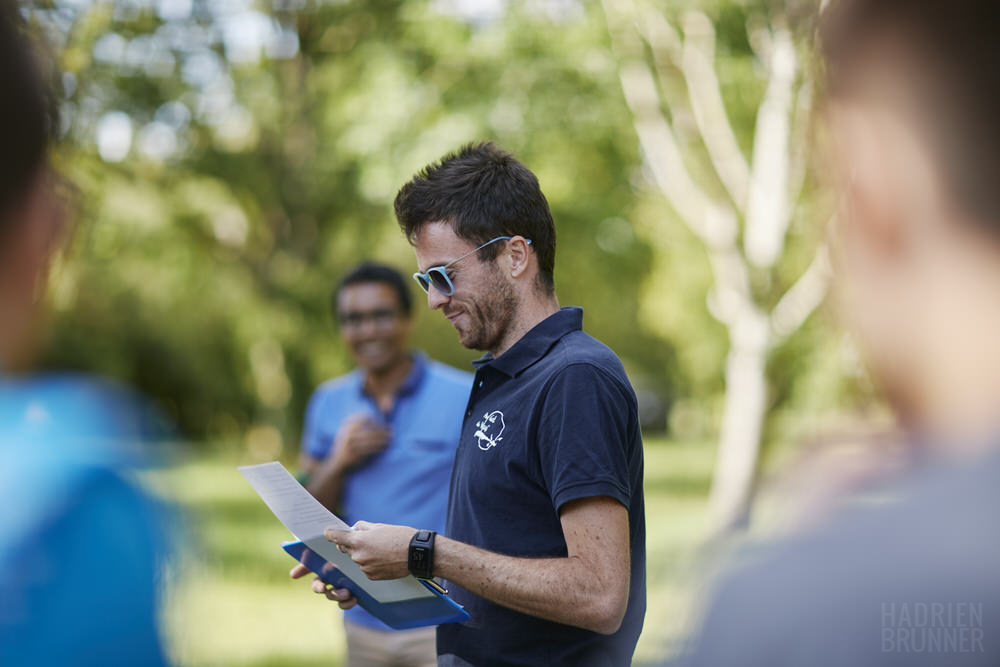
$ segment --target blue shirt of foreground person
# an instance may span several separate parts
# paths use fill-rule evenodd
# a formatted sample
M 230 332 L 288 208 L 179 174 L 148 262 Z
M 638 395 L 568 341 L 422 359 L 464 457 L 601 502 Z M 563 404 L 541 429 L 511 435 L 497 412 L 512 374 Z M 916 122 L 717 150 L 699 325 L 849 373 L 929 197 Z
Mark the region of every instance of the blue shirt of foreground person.
M 0 665 L 49 665 L 166 664 L 158 628 L 160 570 L 168 549 L 163 532 L 167 517 L 162 507 L 143 491 L 134 474 L 145 463 L 140 451 L 127 449 L 124 443 L 139 443 L 143 438 L 140 406 L 125 390 L 81 376 L 50 376 L 21 379 L 0 379 L 0 637 Z
M 360 368 L 344 376 L 327 381 L 316 390 L 307 409 L 302 444 L 302 468 L 310 475 L 306 486 L 323 503 L 351 524 L 360 520 L 418 525 L 443 532 L 450 474 L 473 376 L 426 358 L 423 354 L 410 352 L 411 304 L 407 284 L 395 269 L 368 261 L 347 272 L 334 293 L 333 306 L 343 340 Z M 359 606 L 346 611 L 345 620 L 372 628 L 391 629 Z
M 483 350 L 465 417 L 451 484 L 447 536 L 437 536 L 431 549 L 432 575 L 448 580 L 455 598 L 468 607 L 472 620 L 438 627 L 438 660 L 443 665 L 629 665 L 645 614 L 645 541 L 641 443 L 635 397 L 621 364 L 607 347 L 582 332 L 580 309 L 560 309 L 554 290 L 555 227 L 535 174 L 493 143 L 470 145 L 423 170 L 402 188 L 395 201 L 397 219 L 414 246 L 420 272 L 415 276 L 428 293 L 428 305 L 444 312 L 466 347 Z M 409 544 L 418 533 L 411 527 L 360 522 L 352 532 L 329 530 L 327 534 L 373 579 L 392 579 L 407 575 Z M 341 591 L 326 591 L 314 581 L 313 590 L 351 605 Z

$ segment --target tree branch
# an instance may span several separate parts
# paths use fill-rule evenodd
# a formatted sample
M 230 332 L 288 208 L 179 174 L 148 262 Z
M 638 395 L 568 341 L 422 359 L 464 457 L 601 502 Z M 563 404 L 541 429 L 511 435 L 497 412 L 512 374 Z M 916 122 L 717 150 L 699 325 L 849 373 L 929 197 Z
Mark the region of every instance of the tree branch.
M 642 56 L 641 43 L 635 28 L 621 11 L 622 5 L 632 5 L 626 0 L 603 0 L 613 44 L 619 63 L 619 77 L 626 101 L 631 111 L 639 141 L 655 184 L 667 198 L 683 220 L 700 239 L 711 247 L 718 247 L 735 242 L 737 227 L 734 214 L 726 215 L 721 207 L 710 199 L 690 176 L 677 141 L 661 109 L 661 100 L 651 69 Z M 629 15 L 634 16 L 634 8 Z
M 788 192 L 790 109 L 792 102 L 792 88 L 796 75 L 797 59 L 791 34 L 786 28 L 778 27 L 771 36 L 769 47 L 769 82 L 758 112 L 756 127 L 744 242 L 747 257 L 755 265 L 765 268 L 773 266 L 781 254 L 789 221 Z
M 640 12 L 640 18 L 637 27 L 657 57 L 680 68 L 683 60 L 683 43 L 677 32 L 661 13 L 650 9 L 646 9 Z
M 715 206 L 690 176 L 671 128 L 660 110 L 660 101 L 654 81 L 647 65 L 636 59 L 622 64 L 619 71 L 621 83 L 626 100 L 633 115 L 635 129 L 655 183 L 668 199 L 692 231 L 707 244 L 715 245 L 735 237 L 735 225 L 728 229 L 723 225 L 711 225 L 708 220 L 709 212 Z
M 782 297 L 772 311 L 770 318 L 771 329 L 777 343 L 799 329 L 810 315 L 823 301 L 828 291 L 831 275 L 831 265 L 827 245 L 820 246 L 808 268 Z
M 791 140 L 793 146 L 800 147 L 800 150 L 793 151 L 790 156 L 788 201 L 793 205 L 798 201 L 805 183 L 808 159 L 809 159 L 808 140 L 809 120 L 812 112 L 813 88 L 811 82 L 807 80 L 802 83 L 797 92 Z
M 622 5 L 624 0 L 604 0 L 612 40 L 619 62 L 619 76 L 627 103 L 633 115 L 634 124 L 645 159 L 655 183 L 678 213 L 682 220 L 707 247 L 716 287 L 709 295 L 709 311 L 722 322 L 730 326 L 747 309 L 755 309 L 750 292 L 747 266 L 737 247 L 737 218 L 732 208 L 711 200 L 693 180 L 686 167 L 677 141 L 661 109 L 661 101 L 651 69 L 646 61 L 637 55 L 638 32 L 626 26 L 615 5 Z M 628 43 L 630 36 L 634 42 Z
M 684 32 L 685 36 L 681 66 L 695 118 L 715 170 L 739 211 L 746 208 L 750 177 L 750 169 L 737 141 L 723 103 L 720 84 L 714 68 L 715 32 L 710 21 L 703 13 L 691 11 L 686 14 L 684 20 Z

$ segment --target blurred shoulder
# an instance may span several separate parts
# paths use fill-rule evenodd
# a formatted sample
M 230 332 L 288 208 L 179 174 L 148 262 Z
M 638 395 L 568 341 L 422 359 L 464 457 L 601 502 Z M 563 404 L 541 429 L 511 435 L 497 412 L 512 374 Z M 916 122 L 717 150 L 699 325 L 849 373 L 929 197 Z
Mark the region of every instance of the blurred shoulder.
M 429 379 L 436 384 L 461 390 L 468 391 L 471 387 L 474 377 L 472 373 L 460 370 L 438 361 L 429 358 L 426 362 L 426 367 Z
M 356 369 L 348 373 L 328 379 L 319 385 L 313 392 L 313 399 L 323 397 L 336 396 L 356 389 L 360 383 L 360 372 Z
M 1000 605 L 1000 585 L 992 569 L 1000 557 L 1000 532 L 986 527 L 996 523 L 990 517 L 1000 500 L 1000 452 L 970 464 L 952 465 L 937 461 L 885 488 L 880 502 L 851 505 L 826 522 L 789 538 L 745 551 L 741 564 L 720 581 L 708 606 L 704 622 L 693 644 L 689 665 L 735 664 L 777 665 L 908 664 L 897 658 L 914 659 L 914 655 L 883 654 L 880 635 L 886 623 L 885 612 L 906 609 L 911 613 L 928 604 L 951 605 L 981 604 L 990 608 Z M 967 664 L 989 664 L 996 654 L 972 656 Z M 909 664 L 935 664 L 920 660 Z

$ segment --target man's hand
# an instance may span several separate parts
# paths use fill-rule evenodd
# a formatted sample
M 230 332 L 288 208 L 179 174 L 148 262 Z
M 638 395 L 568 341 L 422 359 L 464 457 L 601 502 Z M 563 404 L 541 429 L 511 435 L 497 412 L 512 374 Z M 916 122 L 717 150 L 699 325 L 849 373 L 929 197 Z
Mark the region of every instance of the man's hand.
M 383 580 L 403 578 L 409 574 L 408 565 L 409 542 L 417 530 L 410 527 L 371 523 L 360 521 L 353 526 L 353 531 L 327 529 L 324 534 L 328 540 L 337 544 L 339 549 L 350 556 L 360 567 L 367 577 L 372 580 Z
M 384 450 L 389 444 L 391 433 L 389 429 L 376 423 L 370 416 L 358 412 L 345 419 L 339 430 L 331 450 L 325 459 L 319 460 L 305 453 L 302 458 L 301 467 L 311 478 L 307 486 L 309 492 L 331 511 L 335 511 L 340 502 L 346 480 L 352 470 L 374 455 Z
M 382 451 L 388 446 L 390 437 L 389 429 L 376 423 L 369 415 L 357 414 L 347 418 L 338 433 L 333 448 L 333 468 L 337 470 L 348 471 L 356 467 L 369 458 Z
M 314 593 L 325 595 L 330 600 L 338 602 L 341 609 L 349 609 L 353 607 L 357 604 L 357 598 L 347 589 L 337 589 L 330 585 L 325 583 L 318 576 L 313 579 L 312 585 L 312 589 Z M 289 572 L 291 579 L 297 579 L 312 573 L 304 564 L 298 564 Z

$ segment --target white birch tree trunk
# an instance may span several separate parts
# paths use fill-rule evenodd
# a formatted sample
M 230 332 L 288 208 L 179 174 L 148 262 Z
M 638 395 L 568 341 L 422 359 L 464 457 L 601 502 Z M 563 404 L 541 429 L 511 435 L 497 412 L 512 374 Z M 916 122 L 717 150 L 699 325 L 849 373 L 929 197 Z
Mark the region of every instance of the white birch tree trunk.
M 762 430 L 767 409 L 768 389 L 766 378 L 766 358 L 771 345 L 766 318 L 756 312 L 745 316 L 730 329 L 730 345 L 725 368 L 725 383 L 726 389 L 718 449 L 710 499 L 710 526 L 713 533 L 723 533 L 744 525 L 748 521 Z
M 784 253 L 792 205 L 802 185 L 793 140 L 793 122 L 805 119 L 809 101 L 808 86 L 801 86 L 796 102 L 797 61 L 792 35 L 780 22 L 754 31 L 750 40 L 768 69 L 768 84 L 758 110 L 752 161 L 748 162 L 738 147 L 714 68 L 715 33 L 709 18 L 698 12 L 688 12 L 683 19 L 683 38 L 660 13 L 637 6 L 633 0 L 603 0 L 623 92 L 630 109 L 644 158 L 655 183 L 690 230 L 702 241 L 708 253 L 714 284 L 708 298 L 709 312 L 727 328 L 730 346 L 725 366 L 725 397 L 719 445 L 710 498 L 711 535 L 719 535 L 745 524 L 749 516 L 763 427 L 768 407 L 767 357 L 770 350 L 803 324 L 825 296 L 829 272 L 825 249 L 821 247 L 811 265 L 768 314 L 755 303 L 749 284 L 749 265 L 771 272 Z M 712 197 L 689 174 L 675 131 L 662 112 L 678 101 L 662 99 L 657 82 L 668 65 L 683 73 L 691 111 L 713 167 L 728 196 L 727 202 Z M 741 243 L 738 221 L 744 221 Z

